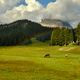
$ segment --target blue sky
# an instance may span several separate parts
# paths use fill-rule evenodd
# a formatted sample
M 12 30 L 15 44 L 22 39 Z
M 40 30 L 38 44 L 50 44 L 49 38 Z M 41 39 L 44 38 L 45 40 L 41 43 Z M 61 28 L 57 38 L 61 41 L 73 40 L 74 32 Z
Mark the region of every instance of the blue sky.
M 48 3 L 56 1 L 54 0 L 38 0 L 42 5 L 46 6 Z
M 36 0 L 39 1 L 43 6 L 47 6 L 48 3 L 56 1 L 57 0 Z M 21 5 L 19 4 L 24 4 L 25 6 L 25 0 L 22 0 L 17 4 Z

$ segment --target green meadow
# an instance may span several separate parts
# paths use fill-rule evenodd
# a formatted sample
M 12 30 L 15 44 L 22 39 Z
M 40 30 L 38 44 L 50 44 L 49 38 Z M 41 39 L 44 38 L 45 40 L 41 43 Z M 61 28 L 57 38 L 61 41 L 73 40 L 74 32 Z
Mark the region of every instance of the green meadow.
M 26 46 L 12 46 L 4 47 L 0 47 L 0 80 L 80 80 L 80 47 L 78 46 L 72 46 L 72 45 L 60 47 L 61 46 L 50 46 L 46 43 L 36 43 Z M 47 54 L 50 54 L 50 58 L 47 58 L 43 57 Z

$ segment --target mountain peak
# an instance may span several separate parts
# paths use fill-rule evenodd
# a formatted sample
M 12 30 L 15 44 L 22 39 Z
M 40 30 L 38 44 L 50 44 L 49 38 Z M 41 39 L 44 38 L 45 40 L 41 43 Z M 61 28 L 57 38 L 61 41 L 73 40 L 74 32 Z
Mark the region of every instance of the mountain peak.
M 67 21 L 63 21 L 58 19 L 43 19 L 40 24 L 43 26 L 50 27 L 50 28 L 59 27 L 64 27 L 71 28 L 71 26 Z

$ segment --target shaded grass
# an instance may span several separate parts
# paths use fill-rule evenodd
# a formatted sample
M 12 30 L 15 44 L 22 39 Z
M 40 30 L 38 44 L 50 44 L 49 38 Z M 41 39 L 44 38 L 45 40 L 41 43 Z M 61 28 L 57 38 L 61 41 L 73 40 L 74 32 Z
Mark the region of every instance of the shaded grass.
M 0 75 L 3 79 L 4 77 L 4 80 L 26 80 L 24 79 L 31 80 L 55 80 L 53 79 L 58 80 L 64 80 L 62 79 L 67 80 L 68 79 L 69 80 L 69 79 L 73 80 L 77 79 L 78 76 L 76 72 L 70 72 L 62 70 L 51 69 L 42 65 L 38 64 L 33 63 L 35 62 L 25 61 L 0 61 L 0 73 L 1 71 Z

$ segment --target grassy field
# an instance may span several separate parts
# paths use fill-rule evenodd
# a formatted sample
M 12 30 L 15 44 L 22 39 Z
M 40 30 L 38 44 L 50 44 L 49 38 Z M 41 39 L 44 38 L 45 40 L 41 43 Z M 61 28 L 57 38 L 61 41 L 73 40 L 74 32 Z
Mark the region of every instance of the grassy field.
M 0 80 L 80 80 L 80 47 L 78 46 L 66 46 L 68 47 L 64 46 L 65 47 L 55 46 L 53 47 L 48 45 L 45 43 L 37 43 L 39 44 L 35 44 L 26 46 L 16 46 L 4 47 L 0 47 Z M 45 53 L 46 54 L 50 54 L 51 57 L 49 58 L 44 58 Z M 66 56 L 67 54 L 67 58 Z

